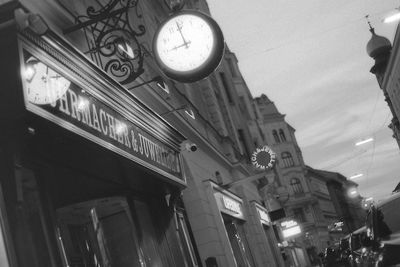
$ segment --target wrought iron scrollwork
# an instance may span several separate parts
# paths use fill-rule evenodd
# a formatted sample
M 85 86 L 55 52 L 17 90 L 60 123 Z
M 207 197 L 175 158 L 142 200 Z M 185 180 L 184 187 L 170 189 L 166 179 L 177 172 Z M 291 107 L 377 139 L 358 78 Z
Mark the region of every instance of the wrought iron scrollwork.
M 138 0 L 110 0 L 108 3 L 101 5 L 99 1 L 92 1 L 93 5 L 88 7 L 85 15 L 76 15 L 76 25 L 64 30 L 64 35 L 80 29 L 84 30 L 86 41 L 89 49 L 83 53 L 89 54 L 94 61 L 105 71 L 122 84 L 127 84 L 133 81 L 144 72 L 143 65 L 144 58 L 148 53 L 144 46 L 139 42 L 139 38 L 143 36 L 146 32 L 145 26 L 140 21 L 143 15 L 138 12 Z

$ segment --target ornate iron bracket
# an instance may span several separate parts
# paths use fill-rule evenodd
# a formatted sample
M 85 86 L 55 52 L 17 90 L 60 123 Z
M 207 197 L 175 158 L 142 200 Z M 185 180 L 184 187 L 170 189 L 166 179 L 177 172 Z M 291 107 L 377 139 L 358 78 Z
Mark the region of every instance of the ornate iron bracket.
M 63 34 L 69 34 L 78 30 L 83 30 L 87 41 L 88 50 L 83 52 L 90 55 L 92 59 L 96 64 L 122 84 L 127 84 L 132 82 L 144 72 L 143 65 L 144 57 L 149 53 L 137 39 L 145 34 L 146 30 L 144 25 L 137 22 L 142 18 L 142 14 L 138 13 L 138 0 L 110 0 L 107 4 L 101 6 L 100 1 L 94 1 L 90 3 L 97 3 L 97 6 L 91 6 L 87 7 L 85 15 L 79 15 L 75 16 L 76 22 L 74 26 L 63 30 Z

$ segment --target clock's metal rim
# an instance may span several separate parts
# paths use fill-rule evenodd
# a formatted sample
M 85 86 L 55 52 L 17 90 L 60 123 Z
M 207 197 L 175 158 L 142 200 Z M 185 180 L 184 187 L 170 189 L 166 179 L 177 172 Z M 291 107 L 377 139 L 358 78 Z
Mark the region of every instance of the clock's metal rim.
M 153 52 L 155 60 L 158 65 L 165 75 L 174 80 L 181 82 L 195 82 L 205 78 L 213 72 L 217 68 L 220 63 L 224 53 L 225 44 L 222 32 L 218 24 L 211 17 L 204 13 L 199 11 L 189 10 L 183 10 L 169 17 L 160 24 L 154 35 L 153 42 Z M 200 66 L 192 70 L 188 71 L 178 71 L 173 69 L 169 67 L 160 59 L 156 46 L 158 36 L 160 31 L 167 22 L 179 16 L 187 14 L 197 16 L 203 19 L 210 27 L 212 31 L 214 38 L 214 44 L 212 50 L 212 52 L 206 61 Z

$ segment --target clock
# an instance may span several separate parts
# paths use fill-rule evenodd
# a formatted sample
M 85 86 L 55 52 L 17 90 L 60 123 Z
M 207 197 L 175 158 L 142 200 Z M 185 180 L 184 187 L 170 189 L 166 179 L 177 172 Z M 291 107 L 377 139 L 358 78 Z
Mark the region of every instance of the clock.
M 224 51 L 224 40 L 222 32 L 218 25 L 212 18 L 205 14 L 197 11 L 181 11 L 171 16 L 159 26 L 155 34 L 153 41 L 153 52 L 157 63 L 166 76 L 180 82 L 194 82 L 203 79 L 212 73 L 219 64 L 222 58 Z
M 71 82 L 49 67 L 34 57 L 30 57 L 26 62 L 24 67 L 25 67 L 23 75 L 26 82 L 26 92 L 27 100 L 32 103 L 40 105 L 43 105 L 55 103 L 58 99 L 64 95 L 70 86 Z

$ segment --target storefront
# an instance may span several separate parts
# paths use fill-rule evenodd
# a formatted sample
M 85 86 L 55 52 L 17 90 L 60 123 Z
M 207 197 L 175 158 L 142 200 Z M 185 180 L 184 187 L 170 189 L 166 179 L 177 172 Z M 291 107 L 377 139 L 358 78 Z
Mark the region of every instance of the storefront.
M 302 243 L 297 242 L 297 238 L 299 238 L 303 235 L 301 226 L 297 222 L 297 221 L 292 218 L 288 218 L 285 220 L 280 221 L 280 228 L 283 241 L 283 246 L 290 258 L 292 263 L 296 266 L 309 266 L 310 264 L 309 259 Z
M 0 266 L 49 266 L 197 266 L 197 261 L 179 199 L 181 190 L 187 185 L 181 165 L 180 145 L 184 137 L 98 68 L 82 54 L 51 32 L 41 37 L 28 30 L 18 33 L 11 24 L 0 31 L 1 77 L 0 121 L 2 128 L 0 135 L 0 165 L 1 199 Z
M 255 202 L 254 203 L 254 207 L 259 217 L 260 222 L 262 226 L 267 242 L 272 253 L 271 253 L 274 259 L 274 262 L 278 263 L 282 263 L 282 257 L 278 247 L 275 245 L 277 242 L 274 232 L 272 223 L 267 211 L 264 207 L 259 204 Z
M 218 186 L 213 184 L 214 192 L 214 196 L 222 216 L 226 232 L 228 236 L 233 252 L 237 265 L 241 267 L 246 267 L 255 266 L 254 260 L 252 256 L 246 236 L 244 228 L 245 219 L 243 211 L 243 202 L 239 197 L 228 191 L 223 189 Z

